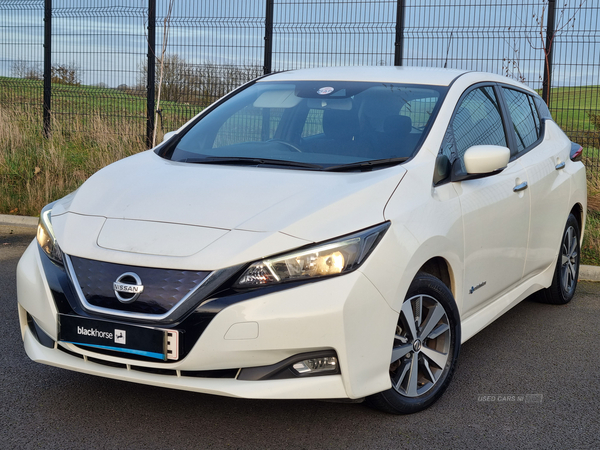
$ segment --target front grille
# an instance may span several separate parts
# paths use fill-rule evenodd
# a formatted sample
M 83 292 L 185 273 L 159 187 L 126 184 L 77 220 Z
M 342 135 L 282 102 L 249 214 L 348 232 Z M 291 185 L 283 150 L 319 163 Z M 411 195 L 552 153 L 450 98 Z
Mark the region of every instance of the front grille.
M 92 306 L 126 312 L 159 315 L 167 313 L 184 298 L 200 285 L 210 273 L 206 271 L 198 272 L 142 267 L 110 263 L 71 256 L 70 258 L 77 282 L 86 301 Z M 143 291 L 137 299 L 130 303 L 123 303 L 118 300 L 113 289 L 113 283 L 122 275 L 129 272 L 137 274 L 140 278 L 144 287 Z

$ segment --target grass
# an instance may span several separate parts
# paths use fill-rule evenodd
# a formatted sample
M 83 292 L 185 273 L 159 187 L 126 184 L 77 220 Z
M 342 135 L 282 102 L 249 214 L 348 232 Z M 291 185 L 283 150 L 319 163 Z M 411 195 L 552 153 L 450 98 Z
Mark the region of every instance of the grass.
M 59 121 L 54 121 L 52 137 L 48 140 L 42 137 L 42 125 L 40 115 L 28 108 L 8 107 L 0 107 L 0 213 L 37 216 L 44 205 L 76 189 L 92 174 L 108 164 L 145 149 L 144 138 L 134 131 L 136 125 L 126 120 L 120 121 L 119 130 L 124 134 L 116 134 L 113 125 L 98 115 L 92 115 L 82 120 L 70 121 L 70 128 L 81 130 L 81 132 L 68 131 Z
M 56 120 L 65 130 L 78 131 L 75 126 L 86 125 L 87 119 L 99 116 L 106 122 L 113 124 L 116 132 L 120 132 L 119 125 L 122 120 L 126 120 L 131 131 L 137 134 L 144 134 L 146 129 L 146 110 L 147 104 L 144 92 L 131 89 L 123 90 L 90 86 L 76 86 L 57 84 L 52 84 L 52 90 L 51 107 Z M 14 78 L 0 77 L 0 105 L 29 105 L 32 112 L 37 111 L 41 116 L 43 100 L 43 82 L 39 80 L 29 80 Z M 162 111 L 162 124 L 160 117 L 157 124 L 167 132 L 178 128 L 202 110 L 204 106 L 168 101 L 161 101 L 160 107 Z
M 555 121 L 560 125 L 563 130 L 570 131 L 588 131 L 594 129 L 586 112 L 593 111 L 600 112 L 600 86 L 584 86 L 582 87 L 570 87 L 552 88 L 550 95 L 550 103 L 549 107 Z
M 588 214 L 587 218 L 583 244 L 581 250 L 581 263 L 584 264 L 596 266 L 600 266 L 600 211 L 592 211 L 588 210 Z
M 75 190 L 92 174 L 108 164 L 145 149 L 146 100 L 132 91 L 121 91 L 117 89 L 82 86 L 53 85 L 52 107 L 53 111 L 52 135 L 49 140 L 42 137 L 42 112 L 43 86 L 41 81 L 0 77 L 0 214 L 9 214 L 37 216 L 44 205 Z M 575 134 L 595 129 L 586 111 L 599 111 L 600 86 L 588 86 L 580 88 L 557 88 L 552 90 L 550 107 L 556 120 L 562 128 Z M 581 251 L 583 264 L 600 265 L 600 149 L 585 147 L 584 156 L 588 172 L 588 216 L 584 240 Z M 202 106 L 162 101 L 164 131 L 174 130 L 201 110 Z
M 581 250 L 581 259 L 582 263 L 596 266 L 600 266 L 600 177 L 591 175 L 588 169 L 588 212 L 583 242 Z

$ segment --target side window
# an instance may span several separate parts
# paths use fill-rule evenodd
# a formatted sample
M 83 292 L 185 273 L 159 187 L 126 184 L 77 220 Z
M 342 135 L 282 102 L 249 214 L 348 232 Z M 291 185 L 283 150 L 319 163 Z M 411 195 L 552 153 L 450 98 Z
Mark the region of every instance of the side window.
M 528 94 L 508 88 L 502 87 L 512 121 L 512 125 L 516 135 L 517 145 L 518 152 L 523 152 L 534 144 L 541 137 L 541 122 L 535 104 L 534 98 Z
M 324 133 L 322 124 L 323 120 L 324 109 L 310 109 L 306 118 L 306 120 L 302 131 L 301 138 L 304 138 Z
M 433 110 L 439 100 L 438 96 L 432 97 L 419 98 L 408 101 L 404 104 L 400 110 L 400 115 L 406 116 L 410 118 L 412 128 L 419 130 L 423 130 L 427 125 Z
M 489 145 L 508 146 L 503 126 L 497 99 L 492 87 L 482 87 L 473 90 L 466 95 L 459 105 L 446 133 L 440 152 L 448 157 L 451 163 L 458 159 L 461 163 L 467 149 L 475 145 Z

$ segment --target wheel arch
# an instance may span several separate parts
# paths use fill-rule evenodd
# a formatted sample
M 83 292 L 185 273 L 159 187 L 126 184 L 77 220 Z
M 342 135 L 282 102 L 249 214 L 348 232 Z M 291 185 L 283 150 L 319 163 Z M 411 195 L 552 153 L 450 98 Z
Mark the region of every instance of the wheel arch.
M 454 280 L 454 275 L 451 267 L 447 260 L 442 257 L 437 256 L 431 258 L 421 266 L 418 272 L 428 273 L 438 279 L 445 284 L 452 293 L 453 296 L 456 300 L 456 284 Z
M 579 227 L 580 233 L 580 246 L 583 240 L 583 237 L 585 222 L 584 223 L 585 217 L 583 207 L 580 203 L 575 203 L 573 207 L 571 209 L 570 214 L 573 214 L 577 221 Z

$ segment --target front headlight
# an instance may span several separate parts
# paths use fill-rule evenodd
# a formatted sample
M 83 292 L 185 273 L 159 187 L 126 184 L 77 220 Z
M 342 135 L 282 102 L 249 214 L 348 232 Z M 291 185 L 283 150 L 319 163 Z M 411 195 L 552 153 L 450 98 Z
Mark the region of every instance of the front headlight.
M 358 268 L 366 259 L 381 239 L 391 224 L 387 222 L 377 226 L 327 242 L 293 252 L 259 261 L 252 264 L 235 283 L 235 287 L 249 288 L 286 282 L 304 280 L 346 273 L 350 272 Z
M 43 208 L 40 217 L 37 230 L 37 241 L 40 247 L 48 257 L 56 263 L 62 265 L 63 263 L 63 254 L 55 238 L 51 222 L 51 211 L 54 204 L 53 202 Z

